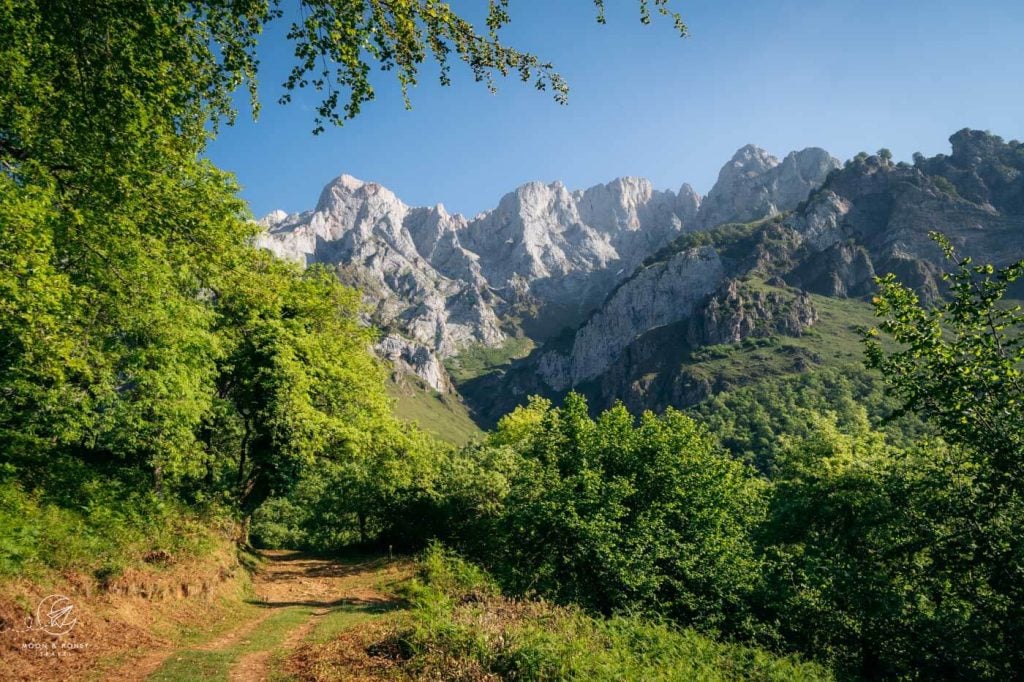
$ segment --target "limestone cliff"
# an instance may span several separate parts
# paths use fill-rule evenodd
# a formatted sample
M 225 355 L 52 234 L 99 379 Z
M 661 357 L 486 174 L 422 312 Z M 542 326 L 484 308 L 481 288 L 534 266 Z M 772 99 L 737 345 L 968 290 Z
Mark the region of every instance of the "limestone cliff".
M 604 303 L 580 325 L 509 370 L 500 378 L 477 382 L 463 389 L 471 396 L 489 396 L 489 403 L 474 403 L 485 423 L 534 392 L 557 396 L 570 389 L 584 390 L 599 408 L 621 399 L 633 410 L 689 406 L 728 386 L 720 377 L 691 371 L 686 362 L 704 348 L 781 337 L 800 337 L 816 327 L 820 317 L 810 293 L 833 298 L 865 297 L 873 291 L 875 276 L 892 272 L 926 299 L 942 295 L 943 255 L 928 234 L 935 230 L 947 235 L 962 255 L 1002 265 L 1024 257 L 1024 145 L 966 129 L 950 137 L 953 154 L 896 164 L 886 157 L 860 155 L 838 169 L 828 156 L 811 149 L 778 163 L 756 148 L 743 148 L 724 170 L 713 192 L 698 205 L 697 221 L 748 222 L 681 235 L 615 288 Z M 771 365 L 788 371 L 802 371 L 820 359 L 799 344 L 787 344 L 784 357 L 773 355 Z M 809 176 L 825 175 L 822 187 L 795 191 Z M 795 201 L 787 213 L 779 207 Z
M 438 391 L 451 389 L 442 361 L 476 345 L 501 347 L 510 332 L 525 333 L 541 343 L 582 322 L 569 358 L 547 354 L 540 371 L 551 386 L 564 387 L 595 377 L 616 361 L 619 351 L 648 329 L 683 319 L 724 278 L 724 267 L 713 248 L 680 253 L 651 269 L 642 266 L 681 235 L 718 223 L 772 216 L 803 201 L 838 163 L 822 150 L 810 149 L 788 155 L 782 162 L 751 145 L 736 153 L 705 200 L 686 183 L 678 191 L 658 190 L 647 179 L 627 177 L 583 190 L 571 191 L 561 183 L 530 182 L 505 195 L 494 209 L 468 220 L 441 207 L 410 208 L 384 186 L 343 175 L 325 186 L 314 209 L 290 216 L 278 210 L 263 218 L 257 244 L 284 258 L 304 264 L 321 263 L 334 267 L 343 281 L 363 290 L 368 312 L 366 321 L 388 331 L 377 350 L 401 371 L 413 372 Z

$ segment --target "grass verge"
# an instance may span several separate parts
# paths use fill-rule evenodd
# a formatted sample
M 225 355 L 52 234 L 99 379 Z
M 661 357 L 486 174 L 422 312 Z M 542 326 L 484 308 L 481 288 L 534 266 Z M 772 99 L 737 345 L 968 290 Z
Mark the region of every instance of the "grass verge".
M 436 546 L 425 554 L 418 577 L 404 588 L 411 610 L 365 626 L 342 631 L 338 637 L 302 647 L 287 660 L 287 670 L 298 679 L 322 682 L 329 680 L 384 680 L 440 679 L 479 682 L 506 679 L 537 680 L 833 680 L 829 670 L 793 657 L 782 657 L 754 648 L 718 642 L 700 633 L 633 617 L 595 618 L 577 609 L 556 606 L 543 601 L 505 598 L 485 572 Z

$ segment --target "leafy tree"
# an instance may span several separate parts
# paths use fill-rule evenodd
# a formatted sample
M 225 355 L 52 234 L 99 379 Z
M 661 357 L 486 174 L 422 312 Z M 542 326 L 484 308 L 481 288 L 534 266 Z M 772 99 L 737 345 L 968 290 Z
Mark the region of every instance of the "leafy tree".
M 761 530 L 766 571 L 761 596 L 768 610 L 764 616 L 777 628 L 787 647 L 799 649 L 855 677 L 870 679 L 918 676 L 931 679 L 998 678 L 1009 672 L 1005 655 L 1014 647 L 999 635 L 998 612 L 1006 607 L 1002 596 L 995 595 L 974 562 L 976 549 L 966 534 L 974 520 L 972 510 L 983 490 L 978 479 L 961 465 L 961 453 L 953 446 L 931 440 L 902 450 L 888 445 L 881 433 L 871 431 L 866 421 L 841 433 L 833 418 L 815 417 L 816 434 L 788 441 L 771 495 L 769 521 Z
M 507 469 L 508 490 L 501 495 L 501 511 L 489 516 L 482 530 L 490 542 L 469 543 L 507 585 L 516 590 L 534 590 L 562 601 L 578 603 L 603 612 L 634 609 L 667 614 L 682 622 L 709 629 L 746 629 L 745 600 L 753 588 L 758 570 L 748 532 L 761 516 L 760 487 L 743 466 L 721 453 L 706 432 L 684 414 L 671 410 L 659 418 L 648 412 L 638 422 L 620 405 L 592 420 L 583 397 L 571 393 L 559 409 L 538 398 L 503 419 L 489 441 L 492 449 L 512 448 L 521 459 L 517 467 Z
M 342 286 L 330 272 L 317 266 L 300 273 L 295 267 L 275 260 L 269 253 L 252 252 L 249 271 L 235 271 L 217 293 L 222 343 L 226 348 L 217 382 L 219 399 L 229 401 L 240 423 L 242 436 L 238 444 L 236 481 L 240 508 L 247 517 L 271 495 L 284 493 L 297 481 L 303 468 L 311 466 L 317 457 L 356 457 L 366 448 L 373 433 L 388 426 L 391 406 L 383 391 L 384 369 L 366 352 L 373 334 L 358 322 L 359 293 Z
M 970 258 L 958 258 L 950 243 L 939 235 L 932 235 L 957 267 L 944 277 L 949 285 L 949 297 L 930 306 L 923 306 L 913 291 L 899 284 L 892 275 L 881 278 L 875 305 L 882 322 L 867 337 L 868 363 L 880 370 L 904 406 L 926 418 L 956 451 L 956 474 L 972 481 L 970 488 L 959 492 L 970 503 L 957 505 L 957 528 L 946 541 L 959 549 L 948 556 L 965 575 L 973 576 L 983 584 L 969 604 L 979 622 L 969 627 L 986 635 L 985 644 L 977 649 L 977 656 L 992 666 L 995 676 L 1022 668 L 1024 652 L 1018 643 L 1024 640 L 1024 555 L 1024 496 L 1020 490 L 1024 472 L 1024 379 L 1024 315 L 1019 307 L 1005 300 L 1007 289 L 1024 273 L 1024 261 L 998 268 L 991 265 L 974 265 Z M 890 351 L 878 341 L 883 334 L 891 337 L 897 347 Z
M 390 544 L 399 550 L 420 549 L 437 530 L 435 506 L 439 501 L 436 484 L 439 469 L 447 453 L 445 446 L 413 427 L 382 418 L 377 424 L 365 424 L 366 438 L 358 449 L 329 450 L 317 459 L 314 465 L 299 469 L 297 479 L 277 490 L 278 494 L 256 512 L 253 523 L 253 535 L 263 544 L 304 549 L 327 550 L 358 543 Z
M 377 428 L 372 445 L 359 456 L 342 459 L 335 474 L 330 478 L 331 489 L 321 504 L 332 504 L 338 513 L 346 513 L 354 519 L 359 541 L 364 543 L 375 540 L 395 545 L 402 549 L 418 549 L 429 538 L 430 520 L 422 515 L 430 509 L 436 497 L 435 483 L 439 466 L 448 448 L 412 426 L 395 424 L 390 428 Z
M 898 413 L 899 399 L 886 393 L 884 380 L 877 371 L 851 368 L 823 368 L 793 376 L 766 378 L 755 383 L 713 396 L 690 411 L 736 457 L 755 466 L 764 475 L 773 476 L 776 460 L 785 447 L 783 437 L 790 439 L 812 435 L 817 428 L 816 416 L 827 413 L 834 416 L 842 430 L 857 428 L 864 418 L 865 411 L 873 427 L 885 431 L 889 443 L 906 445 L 929 430 L 914 414 Z
M 0 339 L 7 351 L 0 373 L 0 429 L 6 434 L 0 455 L 44 463 L 43 452 L 72 453 L 90 460 L 115 460 L 152 471 L 158 489 L 165 475 L 193 475 L 202 466 L 196 429 L 209 410 L 220 347 L 215 330 L 216 314 L 207 295 L 217 275 L 237 257 L 252 232 L 231 178 L 196 157 L 206 138 L 206 120 L 228 105 L 228 92 L 218 100 L 216 92 L 227 86 L 215 65 L 200 60 L 202 32 L 227 30 L 224 17 L 191 27 L 167 24 L 182 8 L 102 3 L 0 3 L 0 153 L 0 200 L 4 220 L 21 224 L 5 238 L 0 259 L 12 267 L 11 290 Z M 22 258 L 26 248 L 35 252 L 33 264 Z M 6 447 L 29 440 L 31 448 Z
M 222 261 L 241 246 L 248 229 L 238 218 L 242 205 L 225 190 L 227 178 L 204 163 L 184 163 L 165 174 L 145 174 L 119 191 L 118 201 L 101 201 L 96 195 L 80 201 L 60 189 L 60 182 L 33 183 L 8 175 L 0 179 L 0 199 L 10 231 L 5 230 L 0 258 L 6 273 L 5 315 L 0 327 L 4 356 L 0 374 L 0 429 L 9 434 L 0 449 L 8 457 L 53 448 L 150 467 L 156 475 L 196 473 L 198 445 L 194 430 L 210 406 L 219 351 L 213 306 L 205 299 Z M 19 453 L 7 448 L 27 439 L 35 444 Z
M 1009 305 L 1003 300 L 1010 285 L 1024 274 L 1024 260 L 999 269 L 989 264 L 975 266 L 970 258 L 957 259 L 952 245 L 940 235 L 932 234 L 950 260 L 957 260 L 957 269 L 943 277 L 950 287 L 950 298 L 930 307 L 923 307 L 915 293 L 890 275 L 879 279 L 880 293 L 873 299 L 878 316 L 883 318 L 877 329 L 870 330 L 866 341 L 869 366 L 880 369 L 907 410 L 915 411 L 934 422 L 949 442 L 962 444 L 982 454 L 996 476 L 1019 480 L 1024 468 L 1024 376 L 1024 316 L 1019 305 Z M 878 340 L 881 331 L 900 345 L 897 351 L 886 352 Z

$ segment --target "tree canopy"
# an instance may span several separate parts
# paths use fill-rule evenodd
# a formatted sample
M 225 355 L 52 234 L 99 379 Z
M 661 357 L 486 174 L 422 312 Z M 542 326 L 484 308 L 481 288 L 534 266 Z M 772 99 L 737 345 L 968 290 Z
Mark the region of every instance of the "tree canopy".
M 557 406 L 540 398 L 506 416 L 486 440 L 457 451 L 393 417 L 383 366 L 370 351 L 376 334 L 361 321 L 361 295 L 323 267 L 298 268 L 252 247 L 256 228 L 231 176 L 199 157 L 216 126 L 235 117 L 231 95 L 244 85 L 256 99 L 257 45 L 266 23 L 284 19 L 277 1 L 0 0 L 0 350 L 0 570 L 10 574 L 32 560 L 63 569 L 122 542 L 174 541 L 173 505 L 220 508 L 244 523 L 255 514 L 259 536 L 324 549 L 355 541 L 379 541 L 413 548 L 440 537 L 486 565 L 507 590 L 574 603 L 603 615 L 630 610 L 817 658 L 852 676 L 1006 679 L 1024 669 L 1024 459 L 1024 315 L 1006 299 L 1024 264 L 975 265 L 938 239 L 954 263 L 947 297 L 927 306 L 891 275 L 878 280 L 879 326 L 867 338 L 869 364 L 881 377 L 826 377 L 739 392 L 709 403 L 703 412 L 720 436 L 679 411 L 633 416 L 619 405 L 595 417 L 576 393 Z M 372 66 L 393 72 L 406 92 L 431 57 L 448 83 L 449 62 L 462 62 L 490 88 L 499 75 L 514 75 L 564 100 L 567 86 L 550 64 L 502 43 L 498 33 L 510 20 L 508 0 L 490 0 L 482 31 L 438 0 L 304 0 L 289 32 L 297 58 L 284 92 L 308 87 L 324 94 L 314 122 L 318 131 L 357 115 L 373 95 Z M 868 421 L 890 415 L 894 404 L 922 421 L 894 442 Z M 639 1 L 642 21 L 659 12 L 687 29 L 665 0 Z M 66 561 L 37 539 L 76 535 Z
M 89 140 L 110 151 L 140 150 L 142 141 L 172 131 L 179 142 L 201 143 L 211 124 L 234 121 L 233 94 L 240 86 L 248 89 L 254 115 L 261 108 L 257 90 L 259 39 L 268 23 L 285 20 L 282 0 L 193 0 L 105 2 L 86 0 L 74 3 L 6 0 L 0 7 L 0 32 L 5 38 L 0 54 L 0 158 L 5 162 L 34 160 L 54 170 L 74 166 L 80 143 Z M 465 63 L 475 79 L 493 90 L 496 77 L 511 75 L 553 94 L 557 102 L 566 102 L 568 85 L 549 61 L 501 42 L 501 30 L 512 19 L 508 0 L 489 0 L 482 30 L 440 0 L 296 0 L 298 18 L 290 21 L 286 37 L 294 44 L 295 60 L 279 101 L 290 102 L 294 90 L 310 88 L 321 95 L 314 122 L 315 133 L 357 116 L 366 102 L 374 98 L 373 69 L 394 73 L 407 99 L 428 59 L 437 64 L 440 83 L 449 84 L 452 61 Z M 670 18 L 682 36 L 688 29 L 668 0 L 639 0 L 641 22 L 649 23 L 653 12 Z M 597 20 L 604 22 L 604 0 L 594 0 Z
M 268 22 L 285 21 L 285 5 L 278 0 L 148 0 L 60 2 L 2 0 L 0 9 L 0 285 L 0 456 L 20 467 L 39 468 L 59 457 L 150 472 L 155 489 L 181 485 L 192 496 L 230 495 L 246 514 L 297 482 L 315 461 L 371 461 L 397 449 L 382 367 L 368 352 L 374 335 L 359 322 L 360 296 L 323 270 L 288 267 L 251 247 L 255 227 L 231 177 L 199 156 L 219 125 L 235 120 L 234 92 L 245 86 L 257 114 L 258 43 Z M 465 63 L 475 78 L 493 89 L 497 76 L 514 75 L 565 100 L 567 85 L 548 62 L 503 43 L 499 34 L 511 18 L 508 0 L 490 1 L 480 29 L 440 0 L 299 0 L 287 34 L 295 49 L 295 65 L 283 86 L 285 102 L 297 89 L 310 88 L 323 95 L 314 123 L 317 131 L 355 116 L 374 93 L 371 70 L 391 71 L 407 94 L 430 58 L 447 85 L 452 62 Z M 648 22 L 653 12 L 673 17 L 681 34 L 686 28 L 664 0 L 640 1 L 640 18 Z

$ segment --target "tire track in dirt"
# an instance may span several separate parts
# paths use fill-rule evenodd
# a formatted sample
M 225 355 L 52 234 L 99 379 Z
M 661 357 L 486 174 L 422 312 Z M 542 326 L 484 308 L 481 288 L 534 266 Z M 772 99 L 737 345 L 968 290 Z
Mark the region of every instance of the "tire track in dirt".
M 336 611 L 371 614 L 396 608 L 400 601 L 379 588 L 382 583 L 395 582 L 411 574 L 411 564 L 406 561 L 390 561 L 383 558 L 335 559 L 282 550 L 261 551 L 264 562 L 252 579 L 257 603 L 262 610 L 254 617 L 239 623 L 232 629 L 203 644 L 189 647 L 161 649 L 135 661 L 116 676 L 120 680 L 141 681 L 159 673 L 165 664 L 173 665 L 176 656 L 193 655 L 197 652 L 220 653 L 241 649 L 231 664 L 228 679 L 243 682 L 269 680 L 274 654 L 285 654 L 298 648 L 323 620 Z M 266 624 L 271 617 L 299 610 L 310 613 L 297 624 L 289 624 L 283 634 L 275 632 L 272 627 L 282 627 L 281 618 Z M 271 644 L 258 644 L 256 650 L 245 650 L 254 641 L 260 642 L 262 636 Z M 262 633 L 261 627 L 272 628 Z
M 142 682 L 146 680 L 177 653 L 183 650 L 179 648 L 162 648 L 152 651 L 141 658 L 133 661 L 128 666 L 116 673 L 116 679 L 123 682 Z M 228 648 L 253 632 L 271 615 L 271 611 L 263 611 L 255 617 L 240 624 L 234 629 L 229 631 L 206 643 L 187 649 L 202 651 L 214 651 Z
M 245 654 L 235 663 L 230 672 L 229 679 L 233 682 L 248 682 L 258 680 L 265 680 L 269 678 L 271 658 L 276 651 L 283 651 L 287 652 L 297 648 L 302 641 L 315 627 L 317 623 L 327 612 L 314 614 L 306 623 L 290 631 L 284 641 L 275 649 L 268 649 Z
M 290 631 L 279 645 L 268 649 L 247 653 L 237 660 L 231 669 L 230 680 L 237 682 L 253 682 L 269 679 L 271 657 L 278 652 L 286 653 L 296 649 L 314 629 L 319 621 L 334 610 L 353 606 L 369 611 L 384 610 L 396 603 L 396 598 L 381 591 L 378 586 L 381 581 L 398 578 L 408 572 L 408 563 L 395 564 L 383 559 L 349 562 L 322 558 L 287 551 L 267 551 L 262 554 L 266 560 L 265 568 L 254 581 L 257 593 L 269 608 L 304 606 L 317 608 L 306 622 Z

